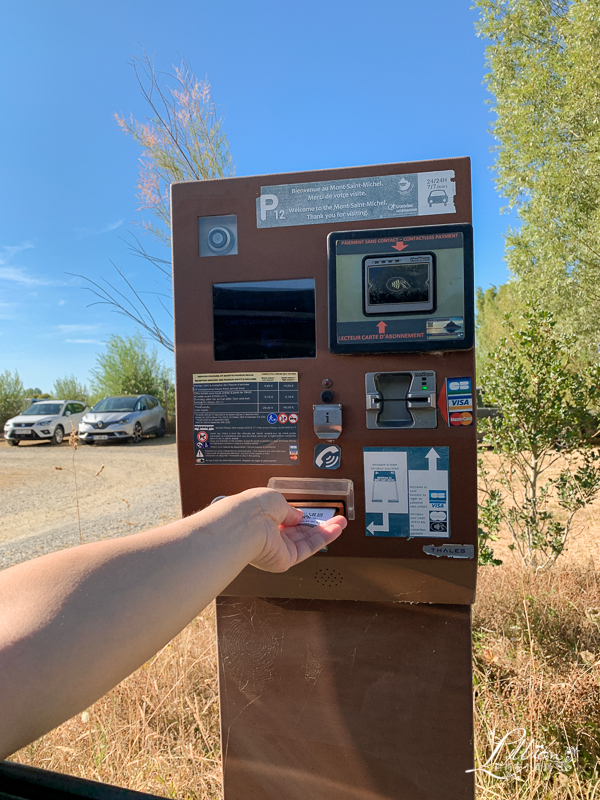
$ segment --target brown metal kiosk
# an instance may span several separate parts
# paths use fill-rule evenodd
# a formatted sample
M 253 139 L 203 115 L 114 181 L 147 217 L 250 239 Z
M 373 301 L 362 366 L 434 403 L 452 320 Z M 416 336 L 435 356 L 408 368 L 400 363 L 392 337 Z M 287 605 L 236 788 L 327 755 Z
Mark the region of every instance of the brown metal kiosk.
M 466 800 L 474 796 L 473 767 L 470 614 L 476 583 L 476 439 L 474 422 L 473 263 L 469 158 L 175 184 L 172 190 L 178 452 L 183 514 L 192 514 L 220 496 L 270 484 L 303 510 L 308 524 L 343 511 L 349 521 L 346 532 L 326 550 L 280 576 L 247 568 L 216 602 L 225 800 Z

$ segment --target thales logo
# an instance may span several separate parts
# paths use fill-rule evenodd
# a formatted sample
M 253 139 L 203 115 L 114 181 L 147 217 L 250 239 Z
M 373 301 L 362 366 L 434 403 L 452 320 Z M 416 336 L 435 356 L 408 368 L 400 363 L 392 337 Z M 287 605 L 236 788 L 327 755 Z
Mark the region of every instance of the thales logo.
M 389 280 L 386 285 L 389 291 L 400 291 L 405 290 L 410 288 L 410 285 L 406 279 L 396 277 Z

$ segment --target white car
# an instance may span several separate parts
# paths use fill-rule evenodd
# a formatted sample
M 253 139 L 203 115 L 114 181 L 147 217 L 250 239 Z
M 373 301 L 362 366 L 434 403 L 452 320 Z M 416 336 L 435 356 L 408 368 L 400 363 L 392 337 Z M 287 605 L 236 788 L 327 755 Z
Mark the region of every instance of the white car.
M 79 425 L 79 438 L 81 442 L 92 445 L 97 442 L 120 441 L 128 441 L 139 444 L 145 435 L 153 434 L 157 437 L 163 437 L 165 433 L 165 412 L 157 398 L 149 395 L 105 397 L 84 415 Z
M 65 436 L 71 434 L 71 423 L 76 429 L 86 410 L 85 402 L 70 400 L 44 400 L 34 402 L 18 416 L 8 420 L 4 426 L 4 437 L 9 445 L 16 446 L 22 441 L 43 440 L 49 441 L 53 444 L 60 444 Z

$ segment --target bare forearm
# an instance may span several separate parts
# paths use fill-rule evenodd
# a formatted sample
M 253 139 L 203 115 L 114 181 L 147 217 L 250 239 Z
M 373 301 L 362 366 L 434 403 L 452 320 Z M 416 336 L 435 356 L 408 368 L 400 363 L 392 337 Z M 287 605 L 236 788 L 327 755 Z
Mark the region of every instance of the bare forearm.
M 0 759 L 87 707 L 152 656 L 198 614 L 254 556 L 258 541 L 250 535 L 239 535 L 240 510 L 227 501 L 190 518 L 161 528 L 121 539 L 100 542 L 56 553 L 18 566 L 0 573 Z M 2 717 L 12 722 L 3 726 Z

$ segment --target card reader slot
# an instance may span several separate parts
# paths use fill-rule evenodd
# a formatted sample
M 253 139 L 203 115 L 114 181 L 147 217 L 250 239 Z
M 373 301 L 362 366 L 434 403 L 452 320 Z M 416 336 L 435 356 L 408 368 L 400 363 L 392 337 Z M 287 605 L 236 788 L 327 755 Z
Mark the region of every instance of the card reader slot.
M 394 428 L 405 427 L 413 427 L 414 419 L 408 408 L 408 395 L 412 381 L 412 375 L 405 373 L 381 373 L 375 376 L 375 388 L 379 398 L 379 411 L 377 415 L 377 427 L 390 427 Z
M 375 429 L 431 428 L 437 425 L 435 373 L 431 371 L 408 372 L 366 373 L 366 391 L 367 427 Z

